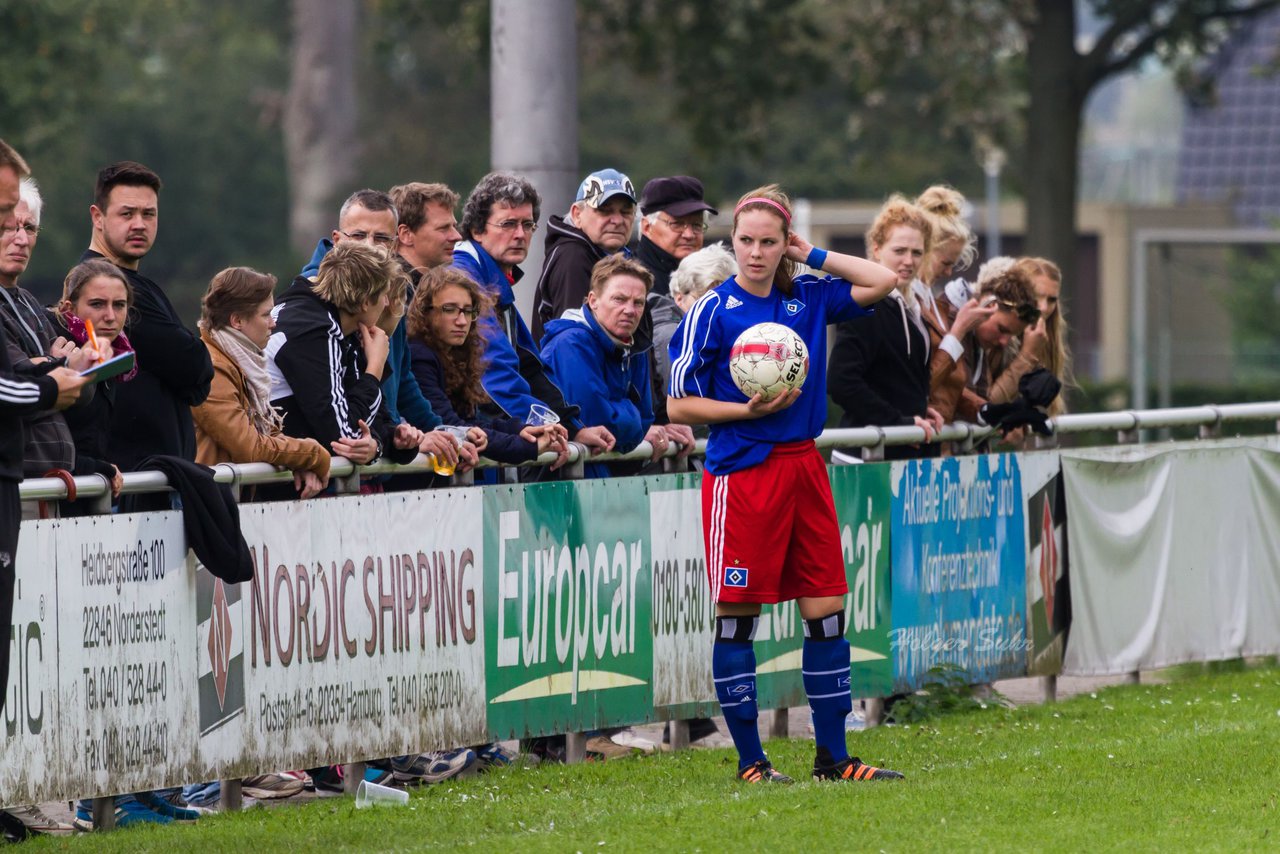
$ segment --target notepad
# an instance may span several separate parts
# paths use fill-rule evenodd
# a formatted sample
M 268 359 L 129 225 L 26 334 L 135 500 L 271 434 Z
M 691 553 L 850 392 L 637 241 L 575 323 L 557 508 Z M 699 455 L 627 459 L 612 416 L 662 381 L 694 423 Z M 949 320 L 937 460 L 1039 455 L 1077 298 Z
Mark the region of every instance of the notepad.
M 135 366 L 136 357 L 134 352 L 125 352 L 110 359 L 81 372 L 80 376 L 88 377 L 91 383 L 100 382 L 128 372 Z

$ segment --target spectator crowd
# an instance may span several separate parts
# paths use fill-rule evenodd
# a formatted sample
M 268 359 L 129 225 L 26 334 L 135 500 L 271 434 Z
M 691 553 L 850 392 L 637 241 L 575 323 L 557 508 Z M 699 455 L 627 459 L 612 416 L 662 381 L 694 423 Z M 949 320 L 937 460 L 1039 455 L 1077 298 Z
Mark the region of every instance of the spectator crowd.
M 88 247 L 66 276 L 60 300 L 47 307 L 20 284 L 40 237 L 42 196 L 21 155 L 0 141 L 0 519 L 5 557 L 15 552 L 20 518 L 88 513 L 82 501 L 42 507 L 17 499 L 22 477 L 101 475 L 121 510 L 168 509 L 169 495 L 120 496 L 124 473 L 160 467 L 157 457 L 199 464 L 265 462 L 293 472 L 293 483 L 260 487 L 245 499 L 290 500 L 331 494 L 330 469 L 334 455 L 357 463 L 431 461 L 411 474 L 361 480 L 364 493 L 448 486 L 486 457 L 528 482 L 561 478 L 573 443 L 591 457 L 649 447 L 647 461 L 587 463 L 586 477 L 608 477 L 662 470 L 663 457 L 687 457 L 708 428 L 672 424 L 666 413 L 673 334 L 701 298 L 737 274 L 734 250 L 704 240 L 716 211 L 693 176 L 656 176 L 640 190 L 616 168 L 586 175 L 568 211 L 544 214 L 538 189 L 518 174 L 486 174 L 464 199 L 444 184 L 417 182 L 351 193 L 305 266 L 281 288 L 272 274 L 234 265 L 211 277 L 196 330 L 179 317 L 163 286 L 143 272 L 160 219 L 161 177 L 141 163 L 119 162 L 102 168 L 93 189 Z M 897 287 L 870 312 L 838 326 L 824 390 L 840 408 L 843 427 L 916 425 L 930 438 L 945 424 L 960 420 L 995 426 L 1013 443 L 1063 409 L 1060 384 L 1072 381 L 1058 267 L 1043 258 L 991 258 L 970 282 L 961 276 L 977 255 L 961 194 L 937 185 L 914 198 L 888 198 L 866 234 L 866 256 L 894 272 Z M 370 780 L 392 784 L 429 783 L 514 761 L 510 752 L 490 743 L 371 762 Z M 217 799 L 216 783 L 117 798 L 117 823 L 193 820 Z M 342 790 L 338 767 L 260 775 L 243 781 L 246 795 L 285 798 L 307 787 Z M 33 806 L 15 806 L 0 814 L 6 833 L 71 831 Z M 606 759 L 656 747 L 628 730 L 593 733 L 587 749 Z M 10 621 L 16 569 L 7 559 L 0 568 L 0 619 Z M 134 364 L 102 382 L 89 383 L 81 372 L 127 353 Z M 540 228 L 545 234 L 545 258 L 531 285 L 521 267 Z M 939 442 L 886 448 L 889 459 L 944 454 Z M 563 738 L 521 745 L 544 762 L 563 758 Z M 533 290 L 533 314 L 527 320 L 516 308 L 516 288 Z M 8 683 L 8 644 L 0 646 L 0 686 Z M 81 802 L 75 826 L 90 827 L 89 804 Z M 835 461 L 860 462 L 852 451 L 837 451 Z M 500 478 L 500 470 L 484 469 L 477 480 Z M 716 730 L 702 721 L 694 738 Z

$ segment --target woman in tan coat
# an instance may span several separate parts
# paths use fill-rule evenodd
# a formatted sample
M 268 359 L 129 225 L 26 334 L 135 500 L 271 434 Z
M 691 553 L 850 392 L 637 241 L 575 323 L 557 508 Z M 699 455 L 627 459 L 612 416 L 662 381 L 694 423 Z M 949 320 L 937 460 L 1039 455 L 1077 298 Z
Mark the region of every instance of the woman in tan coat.
M 215 373 L 208 399 L 192 409 L 197 439 L 197 462 L 202 464 L 264 462 L 293 470 L 295 486 L 303 499 L 312 497 L 327 487 L 331 454 L 316 441 L 282 435 L 280 414 L 270 405 L 270 381 L 267 374 L 265 349 L 275 323 L 271 315 L 276 277 L 243 267 L 225 269 L 214 276 L 202 301 L 201 338 L 209 350 Z

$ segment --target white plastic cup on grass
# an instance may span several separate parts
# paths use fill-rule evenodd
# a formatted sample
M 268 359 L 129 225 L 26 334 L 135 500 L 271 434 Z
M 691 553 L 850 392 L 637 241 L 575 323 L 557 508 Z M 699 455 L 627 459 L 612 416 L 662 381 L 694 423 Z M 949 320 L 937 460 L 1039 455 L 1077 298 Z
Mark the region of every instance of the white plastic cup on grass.
M 544 405 L 535 403 L 530 406 L 530 410 L 525 422 L 528 425 L 538 426 L 559 424 L 561 419 L 553 410 Z
M 355 808 L 362 809 L 371 807 L 402 806 L 407 805 L 410 794 L 406 791 L 373 783 L 363 779 L 358 786 L 355 798 Z

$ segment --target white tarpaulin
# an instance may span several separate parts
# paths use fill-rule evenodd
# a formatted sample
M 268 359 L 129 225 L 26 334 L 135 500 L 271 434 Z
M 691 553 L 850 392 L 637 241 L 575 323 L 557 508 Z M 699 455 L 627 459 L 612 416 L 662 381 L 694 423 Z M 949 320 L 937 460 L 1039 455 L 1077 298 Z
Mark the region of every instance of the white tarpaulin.
M 1069 522 L 1070 586 L 1073 614 L 1063 672 L 1073 675 L 1115 674 L 1191 662 L 1280 653 L 1280 456 L 1272 439 L 1205 445 L 1177 445 L 1062 454 Z

